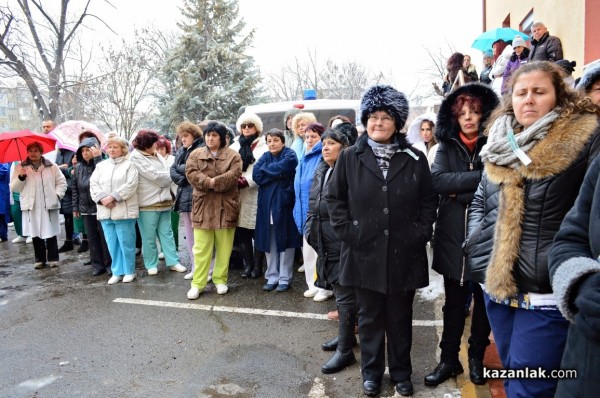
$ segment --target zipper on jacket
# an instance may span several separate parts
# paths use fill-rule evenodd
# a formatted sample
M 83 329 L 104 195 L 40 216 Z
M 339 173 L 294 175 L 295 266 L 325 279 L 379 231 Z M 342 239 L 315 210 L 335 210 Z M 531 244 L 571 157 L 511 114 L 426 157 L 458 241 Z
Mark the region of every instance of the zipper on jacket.
M 457 142 L 459 148 L 464 152 L 466 156 L 469 161 L 469 171 L 473 171 L 474 169 L 474 161 L 476 154 L 476 152 L 472 153 L 474 154 L 470 156 L 467 150 L 462 146 L 460 141 L 459 140 L 455 138 L 451 138 L 452 141 L 453 139 L 456 143 Z
M 464 283 L 464 276 L 466 265 L 466 257 L 463 249 L 463 263 L 461 272 L 460 285 L 462 287 Z M 468 204 L 465 210 L 464 237 L 463 241 L 465 241 L 467 237 L 467 230 L 468 214 L 469 206 Z

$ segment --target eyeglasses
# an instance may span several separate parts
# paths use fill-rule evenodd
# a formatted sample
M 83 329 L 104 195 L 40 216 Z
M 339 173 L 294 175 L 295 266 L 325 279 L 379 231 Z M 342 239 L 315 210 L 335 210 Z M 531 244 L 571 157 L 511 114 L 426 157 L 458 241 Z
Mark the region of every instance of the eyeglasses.
M 241 129 L 246 129 L 246 128 L 250 129 L 255 127 L 256 126 L 252 123 L 248 123 L 246 124 L 242 124 L 240 125 Z
M 370 122 L 376 122 L 379 120 L 383 121 L 381 122 L 383 123 L 387 123 L 394 122 L 394 119 L 391 117 L 387 115 L 379 116 L 372 114 L 373 115 L 369 115 L 368 120 Z

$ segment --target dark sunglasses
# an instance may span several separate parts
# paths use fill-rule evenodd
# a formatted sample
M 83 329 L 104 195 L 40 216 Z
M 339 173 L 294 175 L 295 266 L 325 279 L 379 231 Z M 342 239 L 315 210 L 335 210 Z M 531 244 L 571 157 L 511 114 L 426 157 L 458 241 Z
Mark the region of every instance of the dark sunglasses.
M 246 124 L 242 124 L 240 125 L 241 129 L 245 129 L 246 128 L 250 129 L 255 127 L 256 126 L 252 123 L 248 123 Z

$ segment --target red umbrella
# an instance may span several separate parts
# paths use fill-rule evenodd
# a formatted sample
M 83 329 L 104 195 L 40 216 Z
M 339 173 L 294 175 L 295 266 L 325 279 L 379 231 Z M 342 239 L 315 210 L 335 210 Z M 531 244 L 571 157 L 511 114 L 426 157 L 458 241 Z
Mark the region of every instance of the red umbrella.
M 42 145 L 43 153 L 46 153 L 55 150 L 56 143 L 55 139 L 46 135 L 32 132 L 29 130 L 23 130 L 21 131 L 0 133 L 0 163 L 7 163 L 15 161 L 21 161 L 27 158 L 27 146 L 31 143 L 38 142 Z

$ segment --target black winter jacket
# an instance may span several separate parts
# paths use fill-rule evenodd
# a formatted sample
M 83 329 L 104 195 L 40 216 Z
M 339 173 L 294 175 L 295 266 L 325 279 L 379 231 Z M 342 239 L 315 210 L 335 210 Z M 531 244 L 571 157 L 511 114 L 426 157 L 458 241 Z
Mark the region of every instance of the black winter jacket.
M 470 209 L 468 223 L 468 239 L 465 245 L 471 276 L 476 282 L 485 283 L 489 294 L 499 299 L 506 299 L 518 293 L 552 293 L 548 269 L 548 254 L 555 235 L 566 213 L 573 205 L 587 168 L 600 149 L 600 143 L 597 116 L 589 114 L 583 115 L 573 114 L 566 117 L 562 117 L 555 122 L 544 139 L 538 142 L 528 153 L 533 163 L 515 170 L 486 162 L 484 176 L 476 193 Z
M 428 264 L 426 252 L 426 242 L 431 238 L 438 200 L 432 186 L 431 175 L 426 157 L 417 149 L 409 145 L 402 133 L 397 138 L 400 148 L 390 160 L 387 178 L 383 176 L 373 152 L 367 141 L 367 134 L 362 134 L 355 146 L 342 150 L 335 166 L 326 197 L 332 228 L 341 241 L 339 285 L 366 289 L 385 294 L 395 294 L 420 288 L 428 285 Z
M 328 180 L 324 181 L 328 170 L 330 169 L 329 165 L 324 161 L 316 168 L 309 196 L 309 208 L 305 225 L 305 236 L 307 241 L 318 254 L 316 269 L 317 269 L 317 278 L 315 285 L 322 288 L 327 288 L 334 284 L 338 284 L 341 241 L 335 233 L 331 225 L 327 203 L 325 199 L 331 179 L 331 173 Z
M 64 197 L 61 200 L 61 205 L 60 214 L 70 214 L 73 212 L 72 201 L 72 177 L 69 170 L 72 165 L 72 160 L 76 153 L 67 149 L 58 149 L 55 162 L 59 166 L 65 164 L 68 166 L 65 168 L 59 168 L 65 177 L 67 182 L 67 190 Z
M 563 55 L 562 44 L 559 38 L 554 36 L 550 36 L 548 31 L 540 38 L 539 42 L 535 39 L 531 41 L 531 51 L 529 55 L 529 61 L 550 61 L 554 62 L 563 59 Z
M 577 370 L 577 379 L 560 379 L 555 397 L 569 397 L 588 398 L 597 397 L 600 386 L 598 371 L 600 367 L 600 344 L 584 335 L 578 318 L 574 318 L 579 310 L 574 303 L 580 289 L 576 287 L 581 283 L 581 279 L 592 274 L 600 272 L 600 156 L 589 168 L 574 206 L 566 216 L 555 239 L 549 258 L 549 265 L 553 289 L 562 314 L 571 321 L 561 368 Z M 600 302 L 587 304 L 600 307 Z
M 192 212 L 192 206 L 193 188 L 188 181 L 185 172 L 186 163 L 191 152 L 200 147 L 204 146 L 204 140 L 200 137 L 195 139 L 190 147 L 188 148 L 181 147 L 176 153 L 174 162 L 170 169 L 170 174 L 172 181 L 178 186 L 176 198 L 173 207 L 173 211 L 184 212 Z
M 433 259 L 432 268 L 439 273 L 459 281 L 469 280 L 462 246 L 466 237 L 466 223 L 467 209 L 472 200 L 481 178 L 483 167 L 479 153 L 488 139 L 483 135 L 485 123 L 493 110 L 499 103 L 497 96 L 488 86 L 477 83 L 463 86 L 455 90 L 445 99 L 440 108 L 436 129 L 436 136 L 439 146 L 436 157 L 431 169 L 434 189 L 440 196 L 440 201 L 435 229 L 436 233 L 436 239 L 433 251 Z M 452 114 L 452 108 L 458 97 L 464 94 L 468 94 L 482 100 L 482 114 L 479 127 L 479 134 L 474 151 L 470 152 L 459 136 L 460 128 L 456 118 Z

